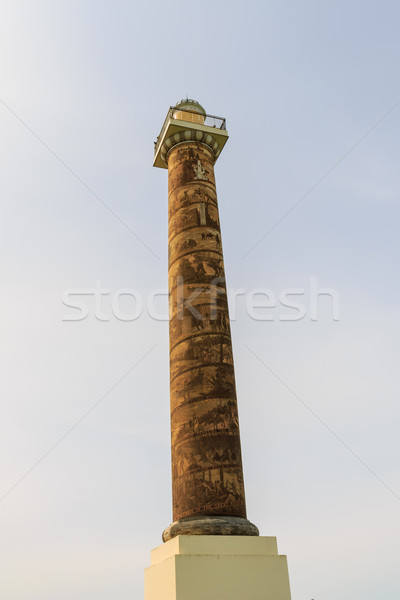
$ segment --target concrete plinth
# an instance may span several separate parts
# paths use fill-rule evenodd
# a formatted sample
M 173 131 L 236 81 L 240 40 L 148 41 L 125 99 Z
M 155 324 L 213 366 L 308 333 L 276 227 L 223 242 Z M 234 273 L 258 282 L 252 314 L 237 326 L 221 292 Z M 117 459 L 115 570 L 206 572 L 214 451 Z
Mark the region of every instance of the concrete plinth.
M 153 550 L 151 554 L 151 566 L 145 570 L 145 600 L 290 600 L 290 589 L 286 556 L 278 556 L 276 537 L 212 536 L 193 535 L 176 537 Z

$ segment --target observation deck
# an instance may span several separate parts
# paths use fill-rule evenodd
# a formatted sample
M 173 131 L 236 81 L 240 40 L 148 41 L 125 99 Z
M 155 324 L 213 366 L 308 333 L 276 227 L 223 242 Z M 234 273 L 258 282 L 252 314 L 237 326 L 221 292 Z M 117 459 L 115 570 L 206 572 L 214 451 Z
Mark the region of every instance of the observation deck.
M 190 141 L 195 141 L 204 143 L 212 149 L 216 160 L 221 152 L 229 136 L 227 131 L 225 118 L 207 114 L 203 108 L 195 101 L 189 100 L 179 102 L 176 106 L 170 107 L 159 135 L 155 142 L 153 166 L 168 169 L 167 156 L 170 149 L 177 144 Z

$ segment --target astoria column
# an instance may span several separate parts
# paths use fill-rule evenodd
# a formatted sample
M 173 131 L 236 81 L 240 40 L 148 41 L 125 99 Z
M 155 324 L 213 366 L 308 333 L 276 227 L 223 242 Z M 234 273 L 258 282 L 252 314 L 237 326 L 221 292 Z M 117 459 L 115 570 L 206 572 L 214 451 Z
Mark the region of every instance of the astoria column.
M 232 347 L 214 169 L 214 164 L 228 138 L 224 119 L 208 115 L 197 101 L 186 99 L 171 107 L 155 144 L 154 166 L 168 169 L 169 199 L 169 287 L 171 440 L 172 471 L 173 523 L 163 532 L 163 540 L 167 541 L 178 535 L 258 535 L 258 528 L 247 520 Z

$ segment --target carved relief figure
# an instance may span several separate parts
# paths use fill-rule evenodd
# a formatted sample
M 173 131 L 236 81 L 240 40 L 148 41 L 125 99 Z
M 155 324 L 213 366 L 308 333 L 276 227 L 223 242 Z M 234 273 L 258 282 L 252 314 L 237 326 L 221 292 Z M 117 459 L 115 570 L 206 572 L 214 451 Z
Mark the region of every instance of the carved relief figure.
M 195 175 L 194 179 L 197 180 L 203 180 L 208 181 L 207 173 L 205 169 L 203 167 L 201 163 L 200 159 L 197 159 L 197 164 L 193 166 L 193 168 Z

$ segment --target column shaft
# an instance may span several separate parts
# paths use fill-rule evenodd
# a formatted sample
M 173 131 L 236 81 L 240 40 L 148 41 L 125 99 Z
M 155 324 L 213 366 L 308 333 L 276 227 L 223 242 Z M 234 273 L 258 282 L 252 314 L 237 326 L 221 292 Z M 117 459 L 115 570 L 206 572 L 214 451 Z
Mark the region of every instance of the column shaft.
M 175 145 L 168 155 L 169 191 L 169 278 L 170 300 L 170 380 L 172 455 L 173 515 L 175 521 L 188 517 L 220 515 L 245 518 L 246 513 L 233 358 L 214 169 L 214 154 L 205 144 L 189 142 Z

